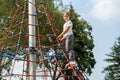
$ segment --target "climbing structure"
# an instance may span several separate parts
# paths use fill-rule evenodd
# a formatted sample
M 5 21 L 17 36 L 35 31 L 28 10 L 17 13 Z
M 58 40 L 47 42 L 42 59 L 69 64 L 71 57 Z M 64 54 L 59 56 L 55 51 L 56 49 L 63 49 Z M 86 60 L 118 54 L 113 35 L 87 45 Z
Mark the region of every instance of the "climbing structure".
M 21 2 L 18 0 L 16 0 L 15 6 L 14 7 L 11 13 L 2 25 L 0 32 L 0 77 L 1 79 L 10 80 L 34 80 L 29 77 L 35 77 L 36 80 L 49 80 L 47 79 L 54 80 L 83 80 L 85 79 L 83 73 L 77 63 L 76 66 L 73 66 L 69 64 L 71 68 L 70 69 L 65 65 L 69 62 L 68 55 L 67 51 L 65 49 L 63 44 L 58 40 L 57 36 L 59 35 L 59 31 L 55 22 L 49 10 L 49 7 L 43 2 L 39 2 L 39 4 L 34 4 L 28 0 L 24 0 Z M 29 36 L 34 36 L 36 39 L 36 45 L 35 47 L 31 47 L 27 46 L 30 44 L 28 42 Z M 32 5 L 36 10 L 36 14 L 29 14 L 28 11 L 28 3 Z M 29 34 L 29 31 L 28 26 L 30 25 L 35 26 L 36 31 L 35 35 L 33 35 Z M 31 74 L 30 71 L 30 64 L 31 62 L 36 64 L 37 65 L 35 69 L 35 74 Z M 28 16 L 34 16 L 35 18 L 35 24 L 29 24 L 28 21 Z M 31 60 L 30 57 L 30 55 L 36 55 L 36 59 L 35 60 Z

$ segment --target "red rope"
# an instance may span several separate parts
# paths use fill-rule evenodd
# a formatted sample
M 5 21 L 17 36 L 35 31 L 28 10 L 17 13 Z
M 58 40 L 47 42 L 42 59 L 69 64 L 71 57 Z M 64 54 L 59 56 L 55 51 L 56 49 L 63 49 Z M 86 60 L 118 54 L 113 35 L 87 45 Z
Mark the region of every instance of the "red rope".
M 64 62 L 65 63 L 69 60 L 65 52 L 65 48 L 64 47 L 56 36 L 55 41 L 56 39 L 57 43 L 51 43 L 51 46 L 43 46 L 42 41 L 43 37 L 45 39 L 49 38 L 45 35 L 46 36 L 40 34 L 42 33 L 40 32 L 41 28 L 45 28 L 46 28 L 46 33 L 47 32 L 50 33 L 52 31 L 53 34 L 50 35 L 51 38 L 55 36 L 53 35 L 59 35 L 59 32 L 54 20 L 53 19 L 51 15 L 49 10 L 45 8 L 47 7 L 46 6 L 45 4 L 41 4 L 44 11 L 44 13 L 42 13 L 42 15 L 47 14 L 49 15 L 46 17 L 48 22 L 52 24 L 52 27 L 47 27 L 47 28 L 44 26 L 46 25 L 37 25 L 37 26 L 32 24 L 28 24 L 28 21 L 25 20 L 27 14 L 27 16 L 29 15 L 33 16 L 34 15 L 36 19 L 36 24 L 40 23 L 39 22 L 38 15 L 34 14 L 30 14 L 26 13 L 24 15 L 21 11 L 20 7 L 15 8 L 14 6 L 14 10 L 13 8 L 12 12 L 15 11 L 15 13 L 13 14 L 11 14 L 11 19 L 14 21 L 18 21 L 19 23 L 19 24 L 15 22 L 7 24 L 9 21 L 10 20 L 6 20 L 6 24 L 4 24 L 4 26 L 8 26 L 8 28 L 6 28 L 1 32 L 4 34 L 4 38 L 0 40 L 4 40 L 0 43 L 0 48 L 5 47 L 6 47 L 7 43 L 7 42 L 11 42 L 8 40 L 15 38 L 17 38 L 18 41 L 21 41 L 22 38 L 27 38 L 29 36 L 35 36 L 38 40 L 38 45 L 35 47 L 38 48 L 39 52 L 42 52 L 44 48 L 51 48 L 51 47 L 53 48 L 58 47 L 58 44 L 62 45 L 62 48 L 59 50 L 63 53 L 65 60 L 59 60 L 55 57 L 53 62 L 56 63 L 57 68 L 60 68 L 56 70 L 55 69 L 51 69 L 52 72 L 57 72 L 57 71 L 61 73 L 62 76 L 59 77 L 63 77 L 65 79 L 66 76 L 64 75 L 63 71 L 68 70 L 70 69 L 63 69 L 63 68 L 60 63 L 60 62 Z M 31 51 L 27 51 L 23 53 L 25 54 L 24 55 L 28 56 L 28 59 L 27 60 L 25 59 L 20 59 L 20 61 L 23 61 L 23 65 L 22 65 L 23 70 L 22 74 L 18 74 L 6 75 L 0 76 L 1 77 L 5 77 L 10 76 L 9 80 L 11 80 L 11 77 L 14 76 L 22 76 L 22 78 L 24 78 L 23 76 L 26 76 L 26 79 L 29 80 L 31 76 L 41 77 L 45 77 L 45 80 L 48 80 L 48 77 L 53 77 L 55 78 L 59 76 L 55 75 L 48 75 L 48 71 L 49 72 L 46 68 L 45 63 L 49 63 L 48 62 L 52 64 L 52 62 L 44 59 L 44 58 L 41 60 L 37 60 L 31 61 L 29 58 L 29 56 L 30 54 L 25 53 L 28 52 L 28 53 Z M 44 67 L 43 71 L 39 71 L 37 72 L 42 72 L 45 74 L 43 75 L 31 75 L 29 70 L 30 70 L 30 62 L 37 62 L 42 63 L 43 67 Z M 24 30 L 24 28 L 28 28 L 28 25 L 31 25 L 36 26 L 37 31 L 37 35 L 33 35 L 27 34 Z M 17 46 L 17 42 L 15 45 L 10 46 L 10 48 L 15 48 L 16 50 L 16 54 L 19 50 L 19 46 Z M 26 7 L 27 5 L 24 1 L 20 4 L 25 6 L 23 6 L 23 11 L 27 12 L 25 11 L 27 11 Z M 24 32 L 21 34 L 17 33 L 13 35 L 13 34 L 10 33 L 11 30 L 15 30 L 17 32 L 18 29 L 19 31 L 20 32 Z M 12 65 L 11 73 L 13 73 L 14 68 L 16 60 L 17 60 L 15 56 L 15 59 Z M 73 71 L 74 75 L 78 72 L 73 68 L 75 67 L 70 64 L 71 70 Z M 78 78 L 79 80 L 83 80 L 83 77 L 82 72 Z M 25 75 L 24 71 L 25 67 L 29 68 L 28 69 L 27 73 Z M 27 44 L 25 45 L 19 45 L 23 48 L 27 48 L 28 47 Z M 37 8 L 37 5 L 34 4 L 28 1 L 30 3 Z M 25 66 L 25 65 L 26 61 L 28 65 L 29 66 Z M 7 48 L 5 48 L 4 51 L 7 51 Z M 20 20 L 22 20 L 20 21 L 25 23 L 21 23 L 19 22 Z M 16 3 L 18 3 L 18 0 L 16 0 Z M 1 49 L 0 52 L 2 52 Z M 73 77 L 72 74 L 71 77 Z M 41 14 L 40 11 L 39 13 Z M 21 16 L 23 17 L 20 17 Z M 28 30 L 27 31 L 28 33 Z

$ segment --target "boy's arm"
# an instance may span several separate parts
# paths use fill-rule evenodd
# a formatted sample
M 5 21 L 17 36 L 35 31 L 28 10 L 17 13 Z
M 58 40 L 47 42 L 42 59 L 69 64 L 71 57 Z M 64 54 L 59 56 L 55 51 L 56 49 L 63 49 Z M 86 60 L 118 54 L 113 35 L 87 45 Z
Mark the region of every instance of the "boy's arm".
M 66 33 L 67 33 L 70 27 L 71 26 L 66 26 L 65 30 L 57 37 L 61 37 Z

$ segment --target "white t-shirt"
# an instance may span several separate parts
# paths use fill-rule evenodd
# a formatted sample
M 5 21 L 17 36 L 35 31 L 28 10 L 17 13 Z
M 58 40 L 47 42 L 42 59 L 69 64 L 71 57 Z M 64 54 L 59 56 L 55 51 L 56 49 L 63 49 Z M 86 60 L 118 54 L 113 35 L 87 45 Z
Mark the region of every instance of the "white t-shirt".
M 69 32 L 67 32 L 62 36 L 65 38 L 71 35 L 73 35 L 72 29 L 73 25 L 72 21 L 70 20 L 66 22 L 65 22 L 63 26 L 63 30 L 64 32 L 65 28 L 69 26 L 70 27 L 68 31 Z

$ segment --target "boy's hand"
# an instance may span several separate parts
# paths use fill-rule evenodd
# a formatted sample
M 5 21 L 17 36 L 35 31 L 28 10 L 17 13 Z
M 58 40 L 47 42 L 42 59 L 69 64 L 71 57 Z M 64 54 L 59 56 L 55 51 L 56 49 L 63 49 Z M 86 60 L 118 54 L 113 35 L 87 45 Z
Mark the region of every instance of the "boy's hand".
M 67 67 L 69 68 L 67 69 L 72 69 L 77 66 L 77 63 L 74 61 L 72 61 L 68 63 L 64 66 Z
M 62 38 L 58 39 L 62 42 L 64 39 L 65 38 Z
M 62 38 L 62 35 L 60 35 L 59 34 L 58 39 Z

